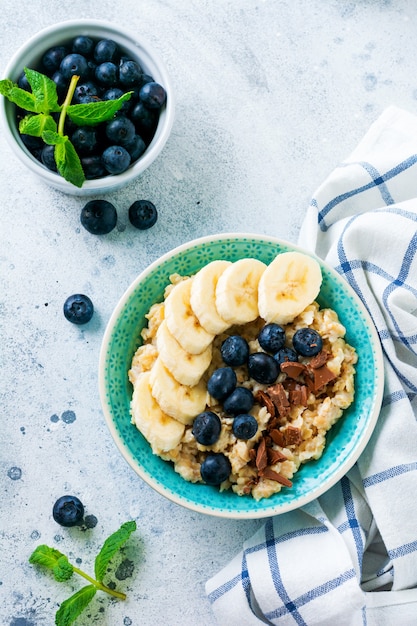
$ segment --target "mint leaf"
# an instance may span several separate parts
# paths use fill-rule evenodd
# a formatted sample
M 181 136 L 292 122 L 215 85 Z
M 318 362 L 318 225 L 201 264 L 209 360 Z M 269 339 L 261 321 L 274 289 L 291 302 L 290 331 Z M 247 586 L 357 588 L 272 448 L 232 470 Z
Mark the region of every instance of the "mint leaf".
M 98 581 L 102 582 L 109 562 L 129 538 L 130 534 L 136 530 L 136 521 L 130 521 L 125 523 L 114 533 L 107 538 L 95 560 L 95 575 Z
M 57 128 L 57 124 L 52 116 L 41 113 L 37 115 L 29 114 L 22 119 L 19 124 L 19 131 L 21 134 L 25 134 L 33 136 L 41 137 L 45 131 L 52 131 L 56 132 Z
M 57 91 L 55 82 L 43 74 L 31 69 L 25 67 L 24 71 L 32 91 L 32 93 L 36 100 L 36 112 L 44 113 L 55 112 L 59 112 L 61 108 L 58 103 Z
M 70 579 L 72 575 L 74 570 L 72 564 L 69 562 L 67 557 L 63 554 L 58 560 L 56 564 L 53 569 L 53 573 L 55 578 L 58 582 L 63 582 Z
M 56 129 L 46 129 L 42 134 L 42 138 L 44 142 L 50 145 L 64 144 L 67 140 L 68 142 L 68 136 L 64 136 L 59 134 Z
M 75 124 L 80 125 L 93 126 L 105 121 L 110 120 L 119 109 L 120 109 L 124 102 L 130 99 L 132 92 L 129 92 L 124 94 L 119 98 L 115 100 L 92 102 L 84 104 L 69 105 L 66 110 L 68 116 Z
M 32 564 L 37 564 L 42 565 L 52 570 L 56 565 L 59 559 L 65 556 L 59 551 L 44 544 L 40 544 L 34 551 L 29 558 L 29 562 Z
M 31 93 L 18 87 L 15 83 L 8 79 L 0 80 L 0 94 L 2 95 L 19 107 L 29 112 L 37 112 L 37 104 L 35 96 Z
M 57 167 L 59 173 L 69 182 L 80 188 L 85 180 L 85 176 L 80 159 L 74 147 L 68 138 L 69 137 L 63 137 L 64 141 L 60 140 L 56 145 L 54 153 L 55 160 Z
M 86 585 L 62 603 L 55 616 L 55 622 L 56 626 L 68 626 L 74 622 L 91 601 L 97 592 L 97 588 L 93 585 Z

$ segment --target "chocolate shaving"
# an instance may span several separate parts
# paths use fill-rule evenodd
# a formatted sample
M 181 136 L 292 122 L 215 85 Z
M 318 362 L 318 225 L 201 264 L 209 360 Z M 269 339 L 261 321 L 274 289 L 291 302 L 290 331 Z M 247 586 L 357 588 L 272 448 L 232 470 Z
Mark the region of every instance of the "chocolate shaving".
M 268 462 L 270 465 L 274 465 L 277 463 L 282 462 L 287 460 L 287 457 L 280 451 L 272 448 L 268 448 L 267 453 Z
M 338 377 L 325 365 L 322 366 L 314 369 L 313 370 L 314 391 L 316 392 L 323 388 L 330 382 Z
M 289 400 L 291 405 L 298 406 L 307 406 L 308 395 L 308 391 L 306 385 L 297 385 L 289 391 Z
M 264 438 L 262 438 L 259 445 L 257 450 L 256 461 L 256 466 L 258 470 L 259 474 L 260 473 L 266 468 L 268 463 L 267 458 L 267 456 L 266 443 Z
M 296 379 L 306 371 L 306 367 L 303 363 L 299 362 L 286 361 L 281 364 L 281 371 L 286 374 L 289 378 Z
M 273 442 L 277 445 L 281 447 L 285 447 L 286 443 L 286 441 L 284 435 L 281 431 L 277 429 L 274 429 L 269 432 L 269 434 Z
M 283 434 L 285 439 L 285 446 L 295 445 L 299 445 L 302 441 L 302 435 L 300 429 L 291 425 L 289 425 L 285 430 Z
M 267 411 L 271 416 L 271 417 L 275 417 L 275 406 L 271 398 L 268 394 L 261 390 L 259 390 L 256 395 L 256 399 L 262 406 L 266 407 Z
M 281 484 L 288 487 L 292 487 L 292 483 L 290 480 L 279 473 L 275 471 L 268 467 L 267 467 L 263 473 L 262 477 L 265 478 L 273 480 L 280 483 Z
M 289 414 L 290 410 L 290 404 L 287 397 L 284 387 L 280 382 L 274 385 L 267 388 L 267 393 L 272 400 L 275 407 L 281 417 L 285 417 Z
M 314 357 L 310 360 L 309 365 L 310 368 L 315 369 L 322 367 L 329 359 L 331 355 L 327 352 L 323 350 L 320 352 Z

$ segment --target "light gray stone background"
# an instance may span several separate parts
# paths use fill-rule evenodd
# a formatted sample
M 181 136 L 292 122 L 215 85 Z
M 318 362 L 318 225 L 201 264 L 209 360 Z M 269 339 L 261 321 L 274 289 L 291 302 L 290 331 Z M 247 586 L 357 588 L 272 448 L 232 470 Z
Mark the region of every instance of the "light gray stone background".
M 412 0 L 158 0 L 72 0 L 68 2 L 37 0 L 1 0 L 0 71 L 3 75 L 10 57 L 26 39 L 51 23 L 78 17 L 102 18 L 140 33 L 161 53 L 172 77 L 177 101 L 176 119 L 172 135 L 161 156 L 142 177 L 120 191 L 105 196 L 118 207 L 119 225 L 108 237 L 93 237 L 80 226 L 79 215 L 85 201 L 50 189 L 28 174 L 0 135 L 1 260 L 1 418 L 0 623 L 4 626 L 50 626 L 59 603 L 80 585 L 82 579 L 60 585 L 28 563 L 28 556 L 39 543 L 52 544 L 91 573 L 94 557 L 105 537 L 130 518 L 139 525 L 124 554 L 117 584 L 128 594 L 127 602 L 113 601 L 101 594 L 76 624 L 109 626 L 198 625 L 210 626 L 215 623 L 204 591 L 205 581 L 227 563 L 263 522 L 216 519 L 176 506 L 146 486 L 120 455 L 104 422 L 98 395 L 97 372 L 99 350 L 105 326 L 118 299 L 141 270 L 176 245 L 209 233 L 241 231 L 273 235 L 295 242 L 310 197 L 332 169 L 347 156 L 385 107 L 392 104 L 417 112 L 417 3 Z M 52 503 L 65 492 L 78 495 L 98 524 L 87 530 L 61 528 L 52 519 Z M 87 327 L 76 327 L 65 320 L 61 308 L 68 294 L 85 292 L 94 300 L 96 314 Z M 128 223 L 127 212 L 132 201 L 142 198 L 153 200 L 159 211 L 158 223 L 149 231 L 139 232 Z

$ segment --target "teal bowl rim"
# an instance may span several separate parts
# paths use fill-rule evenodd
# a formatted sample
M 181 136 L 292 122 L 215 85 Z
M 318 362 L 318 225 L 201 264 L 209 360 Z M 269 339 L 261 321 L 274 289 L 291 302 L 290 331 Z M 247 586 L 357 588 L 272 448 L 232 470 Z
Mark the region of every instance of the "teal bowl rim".
M 373 322 L 365 306 L 349 284 L 330 266 L 314 254 L 283 239 L 250 233 L 224 233 L 206 236 L 185 243 L 171 250 L 146 267 L 128 287 L 117 304 L 106 326 L 99 355 L 99 394 L 105 420 L 116 445 L 122 455 L 136 473 L 157 492 L 177 504 L 194 511 L 219 517 L 235 519 L 257 519 L 284 513 L 306 505 L 329 489 L 349 471 L 365 449 L 376 425 L 382 401 L 384 382 L 384 369 L 381 345 Z M 106 373 L 112 357 L 112 345 L 117 334 L 119 317 L 129 303 L 136 298 L 144 281 L 172 262 L 178 261 L 178 269 L 181 274 L 181 258 L 187 253 L 215 243 L 227 246 L 250 244 L 263 245 L 271 256 L 287 250 L 297 250 L 318 259 L 323 273 L 323 283 L 327 282 L 331 290 L 335 287 L 347 298 L 355 317 L 354 323 L 361 326 L 361 342 L 365 342 L 367 349 L 366 360 L 372 371 L 371 376 L 360 373 L 362 346 L 349 339 L 349 328 L 346 334 L 347 340 L 355 346 L 359 356 L 356 378 L 360 374 L 364 381 L 358 394 L 355 381 L 355 398 L 353 403 L 330 432 L 324 453 L 319 461 L 311 461 L 302 467 L 294 477 L 294 489 L 300 489 L 300 494 L 295 497 L 293 491 L 289 489 L 257 502 L 252 498 L 237 495 L 229 491 L 219 494 L 218 489 L 206 485 L 188 483 L 175 473 L 170 463 L 158 459 L 170 474 L 170 480 L 174 475 L 189 487 L 190 493 L 196 494 L 195 489 L 210 489 L 211 493 L 206 501 L 176 492 L 162 481 L 155 478 L 132 452 L 117 427 L 109 397 L 111 384 Z M 320 474 L 320 464 L 337 440 L 336 452 L 342 456 L 342 460 L 332 459 L 324 474 Z M 131 358 L 139 342 L 139 333 L 143 325 L 143 319 L 138 321 L 137 343 L 134 337 L 130 337 L 130 352 L 125 359 L 125 374 L 126 380 Z M 342 428 L 344 418 L 355 428 L 352 438 L 345 443 Z M 302 472 L 307 466 L 315 467 L 316 476 L 309 490 L 308 471 Z M 342 322 L 346 311 L 334 307 Z M 145 454 L 156 458 L 148 444 Z M 166 285 L 172 273 L 172 269 L 166 273 Z M 321 294 L 318 299 L 322 306 L 331 306 L 327 301 L 320 302 Z M 127 405 L 126 419 L 131 423 Z M 317 480 L 317 476 L 325 476 L 322 482 Z M 214 504 L 221 497 L 221 505 Z M 359 432 L 355 432 L 357 423 L 360 428 Z M 143 436 L 136 430 L 137 437 Z M 299 487 L 304 483 L 304 491 Z

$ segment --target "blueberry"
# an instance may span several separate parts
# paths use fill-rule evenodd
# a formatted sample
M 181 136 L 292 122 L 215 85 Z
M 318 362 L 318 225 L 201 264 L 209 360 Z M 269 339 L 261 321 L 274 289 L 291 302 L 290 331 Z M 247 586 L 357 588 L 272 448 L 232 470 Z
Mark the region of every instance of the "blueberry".
M 220 350 L 222 358 L 226 365 L 235 366 L 239 366 L 244 364 L 247 362 L 249 355 L 249 346 L 246 340 L 241 335 L 230 335 L 222 344 Z
M 76 496 L 67 495 L 59 497 L 53 507 L 53 519 L 59 524 L 65 527 L 71 527 L 79 524 L 82 522 L 84 514 L 84 507 L 81 501 Z
M 124 146 L 129 153 L 132 163 L 136 161 L 146 150 L 146 144 L 140 135 L 135 134 L 133 140 Z
M 17 83 L 19 87 L 20 88 L 26 91 L 31 92 L 31 87 L 27 79 L 27 77 L 24 71 L 22 71 L 18 79 Z
M 200 468 L 201 476 L 204 482 L 209 485 L 219 485 L 228 478 L 231 472 L 231 464 L 228 458 L 222 453 L 215 453 L 213 452 L 208 454 L 202 463 Z
M 94 82 L 90 81 L 85 81 L 87 82 L 81 84 L 77 84 L 74 92 L 73 101 L 76 103 L 80 103 L 84 101 L 87 96 L 91 98 L 91 101 L 98 100 L 98 91 L 97 87 Z
M 142 70 L 138 63 L 132 60 L 128 60 L 121 63 L 119 69 L 119 79 L 121 84 L 126 87 L 130 87 L 136 84 L 140 81 L 142 74 Z
M 94 41 L 88 36 L 81 35 L 76 37 L 75 37 L 72 43 L 72 52 L 81 54 L 89 57 L 92 53 L 94 48 Z
M 145 106 L 151 109 L 159 109 L 165 104 L 166 100 L 166 92 L 163 86 L 156 82 L 146 82 L 142 87 L 139 92 L 139 97 L 141 101 L 145 104 Z
M 75 148 L 79 155 L 83 155 L 91 153 L 95 150 L 97 144 L 97 140 L 96 133 L 95 129 L 91 127 L 78 127 L 71 136 L 71 140 Z
M 65 79 L 69 79 L 75 75 L 82 77 L 86 77 L 89 73 L 88 66 L 86 58 L 82 55 L 74 53 L 71 53 L 65 56 L 61 62 L 59 69 Z
M 68 297 L 64 303 L 63 308 L 64 315 L 68 321 L 78 325 L 81 325 L 89 322 L 92 317 L 94 310 L 93 304 L 89 297 L 83 294 L 75 294 Z
M 55 146 L 51 145 L 45 145 L 41 152 L 41 161 L 46 167 L 52 171 L 57 171 L 57 167 L 55 159 Z
M 258 425 L 257 421 L 255 417 L 249 414 L 238 414 L 233 421 L 232 430 L 236 438 L 245 440 L 250 439 L 256 434 L 258 429 Z
M 110 39 L 104 39 L 97 42 L 94 51 L 94 57 L 95 61 L 99 64 L 104 62 L 116 60 L 118 55 L 118 47 L 116 42 Z
M 63 75 L 61 71 L 57 70 L 52 76 L 52 79 L 56 86 L 57 92 L 59 98 L 63 98 L 66 94 L 68 87 L 68 81 Z
M 52 74 L 54 71 L 58 70 L 63 59 L 68 55 L 69 51 L 65 46 L 54 46 L 47 50 L 42 57 L 41 64 L 48 74 Z
M 124 116 L 120 116 L 113 119 L 106 124 L 106 136 L 111 142 L 117 145 L 124 146 L 132 142 L 135 136 L 136 130 L 132 121 Z
M 151 135 L 155 130 L 157 125 L 158 119 L 158 111 L 147 108 L 142 102 L 137 102 L 133 107 L 130 113 L 130 118 L 134 123 L 138 133 L 141 135 L 146 137 Z
M 133 226 L 141 230 L 145 230 L 151 227 L 156 223 L 158 215 L 157 210 L 154 204 L 147 200 L 136 200 L 129 208 L 129 220 Z
M 205 411 L 196 416 L 193 423 L 192 432 L 198 443 L 205 446 L 213 445 L 219 438 L 221 430 L 221 422 L 219 416 L 215 413 L 211 411 Z
M 285 343 L 285 330 L 279 325 L 275 323 L 269 323 L 264 326 L 261 330 L 258 336 L 258 341 L 261 347 L 267 352 L 273 354 L 275 353 L 283 347 Z
M 231 394 L 235 388 L 237 383 L 237 379 L 235 371 L 230 367 L 222 367 L 215 370 L 210 377 L 207 384 L 207 389 L 210 395 L 214 398 L 221 401 Z
M 297 362 L 298 360 L 298 355 L 292 348 L 284 347 L 283 346 L 274 356 L 274 358 L 277 362 L 279 366 L 284 362 Z
M 226 398 L 223 403 L 223 408 L 226 413 L 235 416 L 242 413 L 248 413 L 253 406 L 254 402 L 254 398 L 252 392 L 248 389 L 244 387 L 236 387 Z
M 105 169 L 100 155 L 87 155 L 85 156 L 81 156 L 81 163 L 86 179 L 94 179 L 102 177 L 106 175 L 107 173 L 106 169 Z
M 82 208 L 80 218 L 82 226 L 90 233 L 97 235 L 103 235 L 109 233 L 115 228 L 117 221 L 117 214 L 115 206 L 108 201 L 99 199 L 90 201 Z
M 115 100 L 121 97 L 125 92 L 118 87 L 111 87 L 105 91 L 102 97 L 103 100 Z M 131 105 L 130 100 L 125 100 L 119 110 L 114 114 L 117 116 L 127 114 L 130 109 Z
M 105 149 L 102 155 L 103 164 L 107 171 L 111 174 L 119 174 L 125 171 L 129 166 L 131 162 L 131 158 L 129 152 L 122 146 L 116 145 L 112 145 Z
M 319 333 L 314 329 L 306 327 L 307 328 L 302 328 L 296 331 L 293 337 L 293 346 L 296 352 L 302 356 L 311 357 L 317 355 L 322 350 L 323 342 Z
M 262 384 L 271 384 L 275 382 L 279 374 L 279 365 L 272 355 L 262 352 L 258 352 L 250 355 L 248 361 L 248 372 L 250 377 Z
M 116 65 L 110 61 L 106 61 L 98 65 L 95 69 L 95 77 L 98 82 L 102 85 L 107 86 L 113 86 L 117 84 L 118 78 L 118 69 Z

